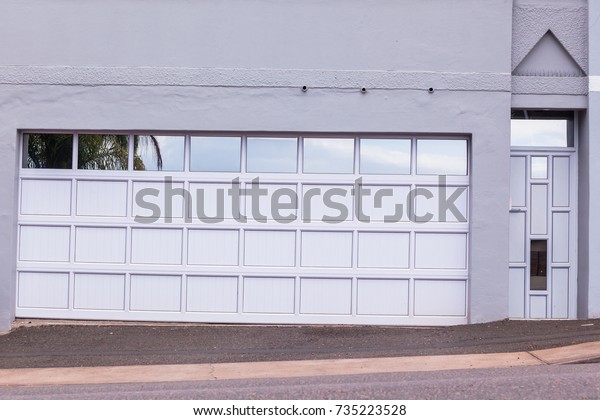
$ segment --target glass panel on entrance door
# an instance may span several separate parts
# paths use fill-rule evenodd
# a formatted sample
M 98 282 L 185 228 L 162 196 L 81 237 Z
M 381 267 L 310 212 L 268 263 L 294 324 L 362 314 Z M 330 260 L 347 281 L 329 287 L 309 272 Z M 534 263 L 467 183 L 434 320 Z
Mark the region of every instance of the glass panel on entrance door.
M 548 161 L 547 157 L 543 156 L 535 156 L 531 158 L 531 178 L 536 179 L 548 179 Z
M 547 240 L 532 240 L 530 246 L 530 290 L 535 291 L 547 291 Z

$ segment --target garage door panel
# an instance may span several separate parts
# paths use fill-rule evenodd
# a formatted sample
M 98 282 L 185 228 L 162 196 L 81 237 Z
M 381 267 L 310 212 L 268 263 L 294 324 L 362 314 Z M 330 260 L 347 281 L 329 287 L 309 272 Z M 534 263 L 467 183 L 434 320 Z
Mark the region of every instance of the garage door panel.
M 261 195 L 257 197 L 246 197 L 245 204 L 245 214 L 249 220 L 264 221 L 268 220 L 287 221 L 291 221 L 296 220 L 299 216 L 299 202 L 297 188 L 297 184 L 274 184 L 260 183 L 259 186 Z M 247 182 L 245 185 L 246 189 L 252 189 L 252 184 Z
M 305 314 L 349 315 L 352 313 L 352 279 L 307 278 L 302 278 L 300 287 L 301 291 L 300 302 L 300 313 Z
M 352 232 L 318 231 L 304 231 L 302 234 L 302 248 L 301 250 L 303 267 L 352 267 Z
M 239 254 L 239 231 L 231 229 L 190 229 L 188 232 L 188 264 L 193 265 L 238 266 Z
M 391 221 L 408 222 L 409 220 L 406 204 L 411 188 L 410 186 L 396 185 L 383 186 L 371 185 L 365 185 L 361 190 L 361 196 L 358 202 L 359 208 L 358 219 L 363 222 L 378 222 Z
M 382 233 L 376 232 L 358 232 L 358 267 L 363 268 L 409 268 L 409 251 L 410 233 L 394 233 L 386 232 Z
M 76 273 L 74 283 L 74 309 L 104 310 L 125 310 L 125 274 L 96 274 Z
M 244 282 L 243 311 L 247 313 L 293 314 L 295 310 L 295 278 L 245 277 Z
M 71 180 L 54 180 L 24 179 L 21 183 L 21 215 L 46 215 L 69 216 L 71 213 Z
M 146 219 L 153 222 L 159 219 L 178 218 L 183 218 L 184 214 L 184 196 L 182 192 L 184 184 L 180 182 L 164 183 L 166 182 L 133 182 L 133 217 L 141 220 Z
M 177 276 L 137 275 L 131 275 L 130 296 L 130 309 L 134 311 L 181 311 L 181 277 Z
M 193 220 L 207 221 L 208 220 L 218 221 L 234 219 L 241 217 L 244 213 L 244 197 L 233 197 L 230 193 L 233 187 L 231 183 L 190 183 L 189 187 L 192 203 L 189 209 L 192 213 L 188 216 Z M 237 209 L 234 209 L 233 203 L 235 199 Z
M 60 226 L 21 226 L 20 231 L 20 248 L 19 255 L 21 261 L 54 262 L 68 262 L 70 258 L 70 227 Z
M 142 228 L 135 228 L 131 230 L 132 234 L 132 239 L 131 262 L 135 264 L 174 264 L 178 265 L 182 263 L 182 229 L 164 229 Z
M 466 281 L 458 280 L 415 280 L 415 316 L 466 316 Z
M 102 263 L 110 264 L 113 263 L 125 263 L 126 257 L 126 228 L 92 227 L 76 227 L 76 241 L 75 262 Z
M 127 216 L 127 201 L 128 183 L 125 181 L 99 181 L 77 180 L 77 202 L 76 211 L 78 216 L 122 217 Z
M 421 217 L 431 217 L 431 222 L 466 222 L 468 219 L 467 208 L 468 210 L 468 192 L 466 187 L 462 187 L 448 186 L 444 188 L 433 186 L 418 186 L 417 188 L 424 190 L 427 195 L 418 194 L 415 199 L 415 204 L 416 216 Z
M 302 208 L 302 220 L 307 221 L 327 221 L 331 222 L 350 221 L 354 219 L 354 213 L 352 189 L 352 185 L 308 185 L 304 184 L 302 188 L 304 200 Z
M 69 308 L 69 273 L 20 272 L 18 279 L 18 295 L 17 306 L 24 308 L 42 308 L 65 309 Z
M 295 231 L 285 231 L 247 230 L 245 233 L 245 251 L 244 264 L 248 266 L 259 266 L 290 267 L 295 266 L 296 242 L 296 235 Z
M 458 233 L 416 233 L 416 249 L 415 266 L 419 269 L 466 269 L 466 247 L 467 235 Z
M 233 313 L 237 312 L 238 304 L 238 277 L 233 277 L 188 276 L 187 281 L 187 303 L 186 307 L 188 312 L 210 312 Z
M 408 316 L 409 312 L 409 280 L 405 279 L 358 279 L 358 286 L 357 292 L 358 296 L 357 303 L 357 314 L 362 315 L 385 315 Z

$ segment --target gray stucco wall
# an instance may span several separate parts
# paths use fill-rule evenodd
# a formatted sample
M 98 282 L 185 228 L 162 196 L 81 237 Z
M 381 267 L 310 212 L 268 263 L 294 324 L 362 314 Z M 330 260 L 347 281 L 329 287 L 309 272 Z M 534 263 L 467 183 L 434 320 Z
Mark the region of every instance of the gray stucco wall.
M 547 32 L 550 30 L 586 76 L 589 68 L 588 59 L 588 13 L 587 0 L 515 0 L 513 10 L 512 45 L 512 57 L 511 70 L 514 71 Z M 552 109 L 587 109 L 588 81 L 586 77 L 550 77 L 543 71 L 545 77 L 535 76 L 513 76 L 512 80 L 513 108 Z M 558 64 L 554 62 L 551 54 L 544 57 L 548 62 L 547 69 L 551 69 Z
M 600 214 L 600 198 L 597 192 L 600 191 L 600 169 L 597 164 L 600 160 L 600 85 L 600 14 L 600 3 L 592 0 L 589 5 L 589 39 L 590 87 L 594 90 L 589 92 L 589 103 L 587 123 L 587 150 L 581 151 L 582 159 L 586 159 L 589 170 L 584 179 L 580 180 L 580 189 L 586 189 L 589 197 L 586 203 L 580 203 L 584 208 L 580 214 L 581 222 L 579 248 L 580 271 L 579 280 L 579 286 L 580 316 L 600 317 L 600 268 L 597 263 L 600 253 L 600 218 L 596 215 Z
M 587 0 L 515 0 L 514 4 L 513 39 L 513 53 L 511 70 L 515 69 L 544 34 L 549 30 L 554 34 L 568 51 L 577 64 L 587 73 L 588 67 L 587 39 L 588 35 Z
M 51 6 L 44 0 L 3 0 L 0 18 L 0 39 L 16 41 L 6 44 L 0 59 L 0 65 L 145 66 L 151 67 L 341 69 L 463 72 L 496 72 L 509 66 L 505 59 L 510 47 L 507 42 L 510 38 L 510 0 L 460 0 L 460 4 L 435 0 L 408 1 L 382 0 L 227 0 L 223 1 L 209 0 L 84 0 L 80 1 L 54 0 Z
M 590 233 L 590 169 L 594 166 L 590 160 L 590 151 L 589 134 L 590 116 L 588 112 L 582 112 L 580 115 L 580 140 L 578 150 L 578 245 L 578 268 L 577 299 L 578 317 L 584 318 L 588 316 L 589 310 L 589 287 L 590 265 L 589 253 Z
M 7 330 L 14 315 L 16 242 L 17 131 L 21 129 L 192 130 L 463 133 L 472 134 L 471 211 L 469 313 L 471 323 L 495 320 L 507 317 L 509 165 L 512 1 L 506 0 L 463 0 L 459 4 L 434 0 L 395 1 L 391 0 L 310 0 L 301 2 L 274 0 L 79 1 L 57 0 L 50 5 L 42 0 L 6 0 L 0 6 L 0 36 L 4 45 L 0 60 L 0 160 L 0 270 L 0 330 Z M 361 85 L 369 88 L 367 95 L 359 92 Z M 308 93 L 300 92 L 301 85 L 309 85 Z M 425 90 L 431 86 L 437 90 L 432 95 Z

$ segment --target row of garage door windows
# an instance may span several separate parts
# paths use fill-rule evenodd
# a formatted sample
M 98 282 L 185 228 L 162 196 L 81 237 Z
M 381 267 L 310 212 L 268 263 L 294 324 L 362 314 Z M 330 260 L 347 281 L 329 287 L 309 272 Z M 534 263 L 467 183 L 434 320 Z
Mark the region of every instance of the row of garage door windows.
M 77 169 L 108 170 L 126 170 L 132 166 L 134 170 L 151 171 L 185 171 L 186 141 L 189 137 L 189 170 L 197 172 L 220 172 L 277 173 L 297 173 L 300 166 L 306 174 L 353 174 L 355 170 L 355 155 L 358 154 L 358 169 L 360 174 L 419 175 L 467 175 L 467 139 L 367 138 L 302 137 L 204 136 L 176 136 L 93 134 L 78 134 L 76 143 L 74 134 L 29 133 L 24 135 L 23 152 L 23 168 Z M 73 165 L 75 146 L 76 164 Z

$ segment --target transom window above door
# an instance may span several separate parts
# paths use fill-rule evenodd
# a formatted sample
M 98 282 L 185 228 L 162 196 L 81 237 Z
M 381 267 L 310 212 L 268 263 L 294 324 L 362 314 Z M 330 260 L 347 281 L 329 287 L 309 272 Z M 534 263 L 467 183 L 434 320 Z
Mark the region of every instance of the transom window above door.
M 574 147 L 574 113 L 571 111 L 542 111 L 520 110 L 513 110 L 511 117 L 511 147 L 531 147 L 559 148 Z

